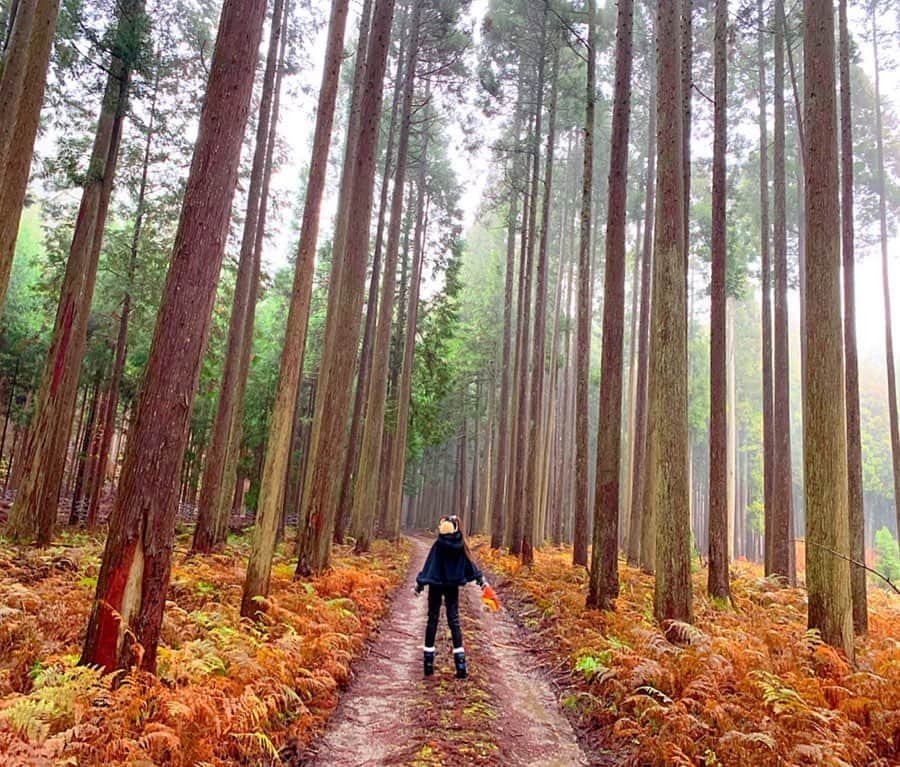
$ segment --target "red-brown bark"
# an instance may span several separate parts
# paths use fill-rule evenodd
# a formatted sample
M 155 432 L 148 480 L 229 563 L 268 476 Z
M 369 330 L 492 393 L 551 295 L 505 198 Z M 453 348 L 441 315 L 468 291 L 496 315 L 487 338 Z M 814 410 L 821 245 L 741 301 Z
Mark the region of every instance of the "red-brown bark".
M 607 609 L 618 594 L 618 537 L 620 490 L 624 308 L 625 304 L 625 240 L 632 59 L 633 4 L 630 0 L 620 0 L 618 7 L 616 42 L 616 65 L 608 189 L 600 392 L 592 557 L 587 606 Z
M 587 71 L 583 149 L 582 195 L 580 221 L 580 237 L 578 261 L 578 290 L 575 413 L 575 480 L 574 503 L 573 558 L 574 565 L 587 565 L 589 491 L 588 404 L 589 390 L 592 290 L 590 250 L 591 246 L 591 213 L 592 205 L 594 126 L 596 93 L 595 0 L 587 0 L 588 18 Z
M 339 284 L 340 298 L 326 313 L 325 343 L 312 434 L 310 460 L 304 485 L 303 518 L 299 536 L 300 550 L 297 572 L 303 574 L 319 571 L 329 564 L 334 521 L 337 509 L 339 472 L 334 470 L 344 460 L 346 444 L 345 432 L 360 325 L 359 320 L 365 283 L 379 122 L 383 92 L 383 83 L 395 0 L 377 0 L 374 10 L 366 62 L 366 74 L 360 109 L 359 134 L 354 161 L 353 186 L 343 262 Z
M 726 267 L 727 261 L 726 240 L 727 64 L 727 0 L 717 0 L 715 10 L 714 66 L 715 70 L 711 246 L 712 263 L 710 297 L 711 308 L 710 325 L 710 405 L 709 440 L 709 557 L 707 591 L 713 597 L 724 600 L 730 597 L 729 574 L 729 535 L 728 512 L 729 476 L 726 444 L 728 427 L 727 420 L 728 390 L 726 328 Z
M 224 526 L 220 518 L 230 511 L 232 488 L 225 473 L 227 453 L 234 421 L 238 410 L 235 396 L 240 375 L 243 350 L 246 344 L 252 344 L 252 334 L 246 338 L 247 318 L 259 274 L 256 264 L 256 233 L 260 225 L 260 211 L 270 130 L 275 130 L 271 123 L 280 40 L 282 35 L 284 0 L 274 0 L 265 71 L 263 80 L 255 140 L 255 145 L 236 281 L 215 416 L 199 495 L 199 514 L 193 538 L 192 552 L 209 553 L 225 543 L 219 532 Z
M 266 6 L 265 0 L 225 0 L 179 226 L 139 401 L 136 408 L 81 661 L 96 664 L 108 670 L 135 665 L 154 671 L 169 575 L 179 479 L 189 430 L 189 419 L 223 256 L 238 168 L 241 143 L 246 124 Z

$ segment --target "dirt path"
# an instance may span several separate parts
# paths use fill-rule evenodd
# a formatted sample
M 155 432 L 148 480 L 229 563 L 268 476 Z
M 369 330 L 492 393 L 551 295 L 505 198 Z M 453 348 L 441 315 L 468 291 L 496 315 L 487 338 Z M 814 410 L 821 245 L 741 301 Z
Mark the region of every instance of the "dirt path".
M 435 677 L 424 679 L 422 673 L 422 645 L 427 606 L 425 594 L 417 598 L 411 592 L 431 542 L 414 538 L 409 572 L 368 656 L 356 667 L 355 676 L 323 734 L 299 763 L 307 767 L 426 767 L 430 765 L 483 765 L 511 767 L 582 767 L 587 764 L 571 726 L 560 710 L 547 680 L 534 669 L 536 659 L 518 644 L 520 630 L 504 612 L 492 614 L 481 611 L 480 592 L 474 585 L 462 590 L 461 616 L 470 676 L 466 681 L 455 680 L 449 635 L 443 611 L 438 639 Z

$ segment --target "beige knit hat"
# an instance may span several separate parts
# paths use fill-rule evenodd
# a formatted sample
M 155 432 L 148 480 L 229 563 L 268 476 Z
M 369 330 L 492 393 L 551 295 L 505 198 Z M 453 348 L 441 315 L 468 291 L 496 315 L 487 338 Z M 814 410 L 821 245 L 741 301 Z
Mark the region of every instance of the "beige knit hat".
M 458 518 L 454 517 L 443 517 L 439 524 L 438 532 L 442 535 L 448 535 L 458 531 Z

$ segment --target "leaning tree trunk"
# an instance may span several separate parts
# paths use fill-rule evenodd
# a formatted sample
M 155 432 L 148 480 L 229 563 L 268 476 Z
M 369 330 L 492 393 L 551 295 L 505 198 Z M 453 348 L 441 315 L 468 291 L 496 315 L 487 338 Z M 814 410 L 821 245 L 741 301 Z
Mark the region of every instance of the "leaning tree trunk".
M 422 0 L 414 0 L 409 24 L 410 36 L 403 89 L 400 133 L 399 137 L 383 280 L 379 303 L 362 445 L 352 507 L 350 534 L 356 541 L 355 550 L 364 553 L 369 548 L 374 528 L 382 453 L 392 322 L 403 209 L 403 203 L 413 109 L 413 103 L 419 47 Z M 422 146 L 420 162 L 424 163 L 427 149 Z
M 729 574 L 729 476 L 726 444 L 728 440 L 727 407 L 728 403 L 726 329 L 727 320 L 726 281 L 726 218 L 727 86 L 727 0 L 717 0 L 715 11 L 715 36 L 714 49 L 715 75 L 711 253 L 712 263 L 710 298 L 710 412 L 709 435 L 709 561 L 707 590 L 712 597 L 724 600 L 730 597 Z M 734 418 L 732 401 L 732 423 Z
M 115 45 L 95 136 L 90 165 L 83 192 L 63 279 L 52 338 L 25 447 L 23 480 L 10 513 L 10 532 L 19 537 L 30 537 L 34 532 L 39 545 L 48 546 L 52 537 L 69 436 L 77 395 L 78 382 L 99 258 L 116 168 L 132 68 L 139 53 L 135 47 L 144 7 L 143 0 L 130 0 L 120 6 Z
M 853 147 L 850 68 L 850 41 L 847 16 L 847 0 L 839 0 L 839 27 L 841 146 L 841 214 L 845 361 L 845 393 L 847 413 L 848 487 L 848 512 L 851 558 L 861 563 L 865 561 L 865 525 L 863 495 L 858 358 L 855 313 L 855 266 L 853 200 Z M 861 635 L 868 632 L 866 580 L 866 570 L 860 566 L 851 564 L 851 585 L 854 631 Z
M 107 671 L 136 665 L 154 671 L 170 570 L 179 477 L 189 431 L 191 407 L 197 385 L 226 239 L 266 7 L 266 0 L 225 0 L 180 221 L 139 400 L 127 445 L 126 456 L 101 567 L 81 662 L 100 665 Z
M 834 13 L 832 0 L 804 0 L 804 59 L 806 144 L 805 193 L 808 229 L 806 239 L 807 322 L 804 330 L 807 340 L 807 389 L 804 404 L 806 555 L 806 578 L 809 628 L 818 629 L 824 641 L 842 650 L 851 661 L 854 653 L 850 580 L 847 464 L 840 284 L 840 223 L 834 52 Z
M 654 239 L 653 289 L 650 344 L 648 410 L 648 493 L 656 530 L 656 578 L 654 596 L 654 612 L 657 620 L 675 619 L 689 622 L 692 618 L 690 567 L 690 519 L 688 475 L 686 288 L 684 277 L 685 260 L 684 215 L 683 112 L 678 8 L 676 3 L 660 3 L 657 16 L 658 46 L 657 78 L 658 84 L 658 148 L 657 203 Z
M 271 120 L 285 0 L 275 0 L 274 4 L 255 140 L 255 144 L 237 274 L 227 341 L 211 438 L 206 454 L 199 500 L 199 514 L 193 537 L 192 551 L 207 554 L 225 543 L 218 534 L 223 508 L 230 509 L 233 488 L 227 482 L 225 466 L 231 428 L 237 410 L 235 400 L 244 344 L 252 344 L 252 338 L 245 337 L 246 319 L 258 274 L 254 268 L 256 232 L 260 222 L 260 208 L 270 131 L 275 131 Z
M 593 184 L 593 155 L 596 88 L 596 19 L 595 0 L 587 0 L 588 17 L 587 68 L 583 153 L 582 195 L 578 268 L 577 350 L 576 359 L 575 485 L 574 496 L 573 564 L 587 566 L 588 513 L 589 503 L 589 447 L 588 443 L 589 415 L 590 342 L 592 301 L 591 248 L 591 219 Z
M 342 465 L 346 444 L 345 432 L 360 326 L 359 320 L 366 274 L 376 155 L 384 78 L 392 21 L 394 0 L 379 0 L 374 10 L 366 64 L 365 88 L 362 95 L 358 141 L 355 154 L 353 188 L 349 209 L 353 212 L 347 225 L 346 242 L 339 286 L 342 295 L 331 311 L 327 311 L 321 375 L 313 421 L 309 463 L 304 484 L 303 517 L 299 538 L 300 548 L 297 573 L 303 575 L 323 570 L 330 562 L 333 527 L 337 509 L 339 473 L 333 467 Z
M 0 310 L 7 292 L 22 208 L 25 196 L 45 86 L 47 70 L 56 26 L 59 0 L 19 0 L 0 61 L 0 149 Z
M 616 41 L 616 67 L 608 190 L 602 345 L 596 476 L 592 557 L 587 602 L 588 607 L 608 609 L 619 593 L 618 574 L 618 538 L 620 491 L 624 311 L 625 307 L 625 279 L 626 215 L 632 62 L 633 0 L 619 0 Z
M 311 284 L 321 205 L 326 177 L 329 150 L 343 50 L 343 41 L 348 11 L 348 0 L 334 0 L 329 25 L 324 72 L 320 90 L 310 167 L 287 326 L 261 478 L 256 522 L 243 590 L 241 613 L 244 617 L 252 617 L 258 610 L 257 597 L 267 597 L 273 556 L 281 511 L 284 480 L 289 467 L 291 434 L 301 376 L 311 293 Z

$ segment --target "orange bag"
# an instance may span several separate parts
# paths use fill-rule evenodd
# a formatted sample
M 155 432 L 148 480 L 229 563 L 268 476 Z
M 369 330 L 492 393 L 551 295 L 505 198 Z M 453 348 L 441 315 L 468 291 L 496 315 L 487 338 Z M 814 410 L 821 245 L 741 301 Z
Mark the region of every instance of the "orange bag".
M 495 592 L 490 585 L 483 587 L 481 600 L 488 610 L 492 612 L 496 612 L 499 610 L 500 606 L 499 600 Z

